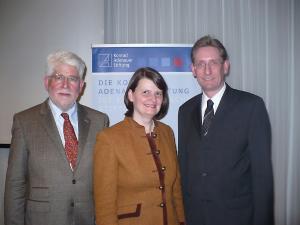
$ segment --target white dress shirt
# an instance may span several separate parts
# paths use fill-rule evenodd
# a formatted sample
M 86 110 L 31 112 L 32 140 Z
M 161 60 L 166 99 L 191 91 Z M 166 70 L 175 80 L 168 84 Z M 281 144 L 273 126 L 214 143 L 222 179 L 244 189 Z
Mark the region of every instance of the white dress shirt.
M 48 103 L 50 107 L 52 113 L 61 138 L 63 144 L 65 147 L 65 142 L 63 130 L 64 119 L 61 115 L 62 111 L 52 102 L 50 98 L 49 99 Z M 78 119 L 77 108 L 77 104 L 75 103 L 66 113 L 68 113 L 69 117 L 70 120 L 75 132 L 77 138 L 78 140 Z
M 207 100 L 211 99 L 213 101 L 214 105 L 213 104 L 214 114 L 216 113 L 216 112 L 222 97 L 226 89 L 226 85 L 225 82 L 223 86 L 219 91 L 219 92 L 215 94 L 212 98 L 207 97 L 207 96 L 203 91 L 202 100 L 201 108 L 202 120 L 202 124 L 203 122 L 205 111 L 207 107 Z

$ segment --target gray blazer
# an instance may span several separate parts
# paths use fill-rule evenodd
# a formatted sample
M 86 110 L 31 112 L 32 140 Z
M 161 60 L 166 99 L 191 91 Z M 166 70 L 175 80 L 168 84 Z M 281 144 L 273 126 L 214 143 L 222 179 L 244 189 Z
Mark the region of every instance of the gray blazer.
M 78 104 L 78 113 L 79 145 L 77 166 L 73 172 L 70 168 L 59 133 L 47 101 L 15 115 L 12 130 L 12 138 L 7 171 L 5 189 L 5 225 L 91 225 L 95 224 L 94 213 L 92 175 L 93 149 L 97 132 L 108 126 L 109 122 L 107 115 L 82 105 Z

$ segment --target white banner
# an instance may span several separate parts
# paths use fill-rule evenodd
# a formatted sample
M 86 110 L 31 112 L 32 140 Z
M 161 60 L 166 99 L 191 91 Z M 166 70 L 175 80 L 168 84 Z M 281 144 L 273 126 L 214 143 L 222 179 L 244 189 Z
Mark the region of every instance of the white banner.
M 161 121 L 171 126 L 177 139 L 177 116 L 179 106 L 187 100 L 200 93 L 199 87 L 190 70 L 190 55 L 191 45 L 171 45 L 173 44 L 163 45 L 159 44 L 155 45 L 133 45 L 93 45 L 92 48 L 92 103 L 92 107 L 108 114 L 109 116 L 111 125 L 123 120 L 126 109 L 124 102 L 124 94 L 129 80 L 135 71 L 141 67 L 152 67 L 161 73 L 167 83 L 169 90 L 169 94 L 170 104 L 168 113 Z

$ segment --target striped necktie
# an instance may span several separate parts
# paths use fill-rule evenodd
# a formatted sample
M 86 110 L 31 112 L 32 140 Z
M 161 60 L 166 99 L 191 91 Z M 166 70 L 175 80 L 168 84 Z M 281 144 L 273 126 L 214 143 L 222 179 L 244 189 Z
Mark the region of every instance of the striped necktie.
M 214 116 L 214 111 L 213 106 L 214 104 L 212 100 L 210 99 L 208 100 L 207 101 L 207 107 L 205 111 L 203 122 L 201 129 L 201 132 L 203 136 L 206 136 L 208 132 L 208 130 L 210 126 Z

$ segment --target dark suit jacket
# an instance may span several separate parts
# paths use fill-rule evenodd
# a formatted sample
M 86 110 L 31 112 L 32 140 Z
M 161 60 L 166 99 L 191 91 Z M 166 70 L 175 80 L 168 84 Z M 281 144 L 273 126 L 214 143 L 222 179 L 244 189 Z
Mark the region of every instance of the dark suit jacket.
M 92 178 L 93 148 L 96 138 L 96 133 L 108 125 L 108 117 L 104 114 L 84 106 L 78 104 L 78 118 L 79 140 L 78 159 L 76 169 L 72 171 L 68 162 L 60 136 L 47 101 L 15 115 L 12 130 L 12 139 L 7 171 L 5 193 L 5 225 L 94 225 L 94 219 L 93 192 Z
M 271 135 L 269 119 L 263 100 L 259 97 L 249 93 L 232 89 L 228 85 L 216 112 L 207 136 L 201 138 L 201 108 L 202 94 L 195 96 L 180 107 L 179 112 L 179 141 L 179 160 L 182 178 L 184 200 L 187 223 L 189 225 L 269 225 L 273 224 L 273 180 L 270 150 Z

